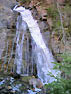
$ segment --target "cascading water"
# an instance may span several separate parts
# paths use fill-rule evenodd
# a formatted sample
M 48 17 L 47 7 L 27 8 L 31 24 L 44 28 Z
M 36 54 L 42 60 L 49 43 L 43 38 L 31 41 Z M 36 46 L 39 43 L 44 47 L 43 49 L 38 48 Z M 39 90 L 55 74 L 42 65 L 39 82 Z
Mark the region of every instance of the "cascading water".
M 13 68 L 14 72 L 16 71 L 16 73 L 22 75 L 22 76 L 28 76 L 28 75 L 31 75 L 32 74 L 30 69 L 30 66 L 32 66 L 30 63 L 32 62 L 30 61 L 30 53 L 31 53 L 31 51 L 29 51 L 29 45 L 30 45 L 29 40 L 30 40 L 29 36 L 26 37 L 26 40 L 25 40 L 25 34 L 26 34 L 26 32 L 28 32 L 28 27 L 27 27 L 27 24 L 24 21 L 21 20 L 21 15 L 20 15 L 17 17 L 17 24 L 16 24 L 16 36 L 15 36 L 15 41 L 16 41 L 16 51 L 15 51 L 15 60 L 14 60 L 14 65 L 16 65 L 16 70 L 15 70 L 15 68 Z M 24 45 L 24 40 L 26 41 L 26 44 Z M 23 46 L 25 51 L 23 54 Z M 23 55 L 25 55 L 23 56 Z M 24 62 L 24 61 L 26 61 Z M 25 46 L 25 47 L 24 46 Z M 31 68 L 32 68 L 32 67 Z
M 27 24 L 31 35 L 35 43 L 34 44 L 35 44 L 35 48 L 34 51 L 31 52 L 34 52 L 35 56 L 36 57 L 32 57 L 35 58 L 35 61 L 37 65 L 37 74 L 39 78 L 40 78 L 43 83 L 49 83 L 55 80 L 55 78 L 51 77 L 48 75 L 47 75 L 50 71 L 54 76 L 58 76 L 56 75 L 60 72 L 53 70 L 54 64 L 51 62 L 55 62 L 55 61 L 50 51 L 49 50 L 48 46 L 47 48 L 46 46 L 41 33 L 40 34 L 40 30 L 36 20 L 33 19 L 32 15 L 30 10 L 26 9 L 25 8 L 21 6 L 19 7 L 16 5 L 13 10 L 19 12 L 20 12 L 20 13 L 22 17 L 22 21 L 25 21 Z M 20 67 L 22 63 L 21 64 L 22 60 L 22 46 L 24 38 L 24 34 L 22 37 L 21 44 L 18 43 L 19 38 L 19 34 L 17 37 L 17 47 L 16 51 L 18 55 L 19 56 L 20 56 L 19 60 L 18 57 L 16 63 L 17 61 L 17 68 L 18 66 L 17 70 L 18 69 L 17 73 L 20 73 L 20 69 L 22 69 Z M 33 44 L 31 45 L 34 46 Z
M 21 74 L 21 70 L 23 70 L 24 70 L 24 66 L 22 62 L 22 57 L 23 59 L 22 55 L 23 57 L 23 44 L 24 38 L 24 34 L 26 30 L 27 29 L 26 24 L 25 22 L 19 22 L 20 20 L 18 19 L 22 19 L 20 17 L 22 16 L 18 16 L 17 21 L 16 30 L 17 28 L 16 33 L 16 39 L 17 37 L 16 41 L 16 45 L 17 43 L 16 48 L 16 52 L 14 64 L 16 64 L 17 69 L 16 70 L 17 73 L 20 74 Z M 21 35 L 21 40 L 20 38 Z M 25 27 L 22 27 L 23 26 Z M 22 29 L 24 30 L 21 30 Z M 23 69 L 22 69 L 22 68 L 23 68 Z

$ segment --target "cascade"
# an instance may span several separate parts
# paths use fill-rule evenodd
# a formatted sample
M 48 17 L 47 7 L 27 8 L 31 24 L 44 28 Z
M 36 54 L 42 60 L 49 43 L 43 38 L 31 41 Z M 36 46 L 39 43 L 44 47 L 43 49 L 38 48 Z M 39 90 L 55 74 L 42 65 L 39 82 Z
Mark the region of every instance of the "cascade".
M 53 70 L 54 64 L 51 62 L 55 62 L 55 61 L 52 54 L 49 49 L 46 45 L 44 40 L 40 31 L 40 29 L 38 25 L 36 20 L 34 19 L 30 10 L 29 9 L 25 9 L 25 8 L 21 6 L 19 7 L 16 5 L 13 10 L 19 12 L 21 14 L 22 18 L 22 22 L 26 22 L 26 23 L 28 26 L 32 39 L 34 42 L 32 42 L 32 47 L 34 47 L 34 49 L 32 49 L 32 66 L 34 62 L 35 64 L 36 62 L 37 68 L 37 74 L 40 79 L 41 79 L 42 83 L 50 83 L 56 80 L 55 78 L 51 77 L 48 75 L 46 75 L 50 72 L 56 77 L 59 72 L 60 71 Z M 21 34 L 18 34 L 17 37 L 17 41 L 16 54 L 15 63 L 17 63 L 17 73 L 19 73 L 20 75 L 22 63 L 22 50 L 23 46 L 24 34 L 22 35 L 22 39 L 20 45 L 19 42 L 19 35 Z M 32 67 L 32 71 L 33 73 L 33 69 Z M 24 27 L 24 24 L 23 25 Z M 28 71 L 27 72 L 28 74 Z
M 17 19 L 16 30 L 16 52 L 15 56 L 14 65 L 15 63 L 17 68 L 16 71 L 18 74 L 21 74 L 21 69 L 23 68 L 24 71 L 24 67 L 22 63 L 22 58 L 23 54 L 22 56 L 23 51 L 23 47 L 24 35 L 25 30 L 26 32 L 26 27 L 25 22 L 21 23 L 23 22 L 19 22 L 20 20 L 19 21 L 20 17 L 19 15 Z M 20 29 L 22 29 L 22 25 L 24 25 L 24 29 L 23 27 L 24 31 L 24 32 Z M 21 40 L 20 38 L 21 36 Z
M 13 67 L 14 72 L 16 72 L 16 73 L 21 75 L 24 76 L 32 75 L 33 74 L 33 70 L 32 72 L 33 68 L 32 64 L 31 61 L 32 63 L 31 56 L 32 51 L 30 50 L 33 50 L 28 47 L 31 45 L 31 42 L 28 42 L 31 40 L 30 35 L 29 37 L 27 31 L 28 32 L 27 24 L 23 21 L 21 19 L 21 15 L 17 17 L 16 31 L 16 38 L 15 36 L 16 46 L 15 57 L 14 64 L 16 67 L 16 71 Z M 25 36 L 27 32 L 27 34 L 26 41 L 25 39 Z M 27 42 L 26 43 L 24 46 L 24 40 Z M 24 53 L 23 51 L 23 47 L 25 51 Z M 23 62 L 24 59 L 25 62 Z M 26 56 L 23 56 L 24 55 Z

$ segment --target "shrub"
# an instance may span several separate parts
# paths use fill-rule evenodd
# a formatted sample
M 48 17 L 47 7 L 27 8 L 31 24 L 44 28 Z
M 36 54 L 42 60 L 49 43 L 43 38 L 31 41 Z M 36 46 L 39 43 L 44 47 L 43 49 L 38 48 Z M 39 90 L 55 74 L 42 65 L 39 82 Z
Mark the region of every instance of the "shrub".
M 54 68 L 59 68 L 62 73 L 61 76 L 61 78 L 58 78 L 57 76 L 57 81 L 55 81 L 46 85 L 45 86 L 46 90 L 48 94 L 71 94 L 71 54 L 66 54 L 66 53 L 60 56 L 64 57 L 63 58 L 63 60 L 59 65 L 58 62 Z M 63 77 L 63 75 L 64 75 L 64 76 Z

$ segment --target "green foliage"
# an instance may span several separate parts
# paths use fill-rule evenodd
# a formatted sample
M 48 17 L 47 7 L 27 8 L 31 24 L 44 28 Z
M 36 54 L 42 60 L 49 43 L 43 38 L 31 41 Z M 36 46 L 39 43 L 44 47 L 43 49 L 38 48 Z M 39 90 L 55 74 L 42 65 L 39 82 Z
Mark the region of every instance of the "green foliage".
M 47 14 L 49 18 L 50 17 L 54 19 L 56 19 L 59 14 L 56 8 L 54 7 L 56 6 L 51 6 L 53 7 L 49 7 L 47 10 Z
M 54 31 L 58 31 L 59 30 L 61 26 L 61 22 L 59 16 L 58 9 L 53 5 L 47 9 L 47 19 L 50 18 L 52 18 L 53 24 L 52 28 L 53 28 Z
M 52 20 L 53 24 L 51 28 L 52 28 L 53 32 L 54 30 L 56 34 L 58 32 L 59 36 L 63 35 L 62 34 L 62 30 L 61 25 L 60 17 L 57 7 L 55 5 L 51 5 L 48 9 L 47 7 L 47 20 L 48 18 L 52 18 Z M 67 3 L 66 5 L 60 8 L 60 9 L 62 16 L 63 21 L 63 25 L 66 35 L 66 36 L 70 37 L 71 33 L 71 13 L 70 9 L 71 11 L 71 6 Z M 67 27 L 67 31 L 66 29 Z
M 60 20 L 53 20 L 53 27 L 52 25 L 53 30 L 57 31 L 56 32 L 60 29 L 61 25 L 61 24 Z
M 65 0 L 66 5 L 67 4 L 70 4 L 71 2 L 70 0 Z
M 46 85 L 45 86 L 46 89 L 48 94 L 71 94 L 71 54 L 69 53 L 64 53 L 66 54 L 62 54 L 61 56 L 63 59 L 64 60 L 60 63 L 54 63 L 56 64 L 54 68 L 55 69 L 61 69 L 59 70 L 63 73 L 61 74 L 62 76 L 63 77 L 57 78 L 57 81 L 55 81 Z M 65 76 L 63 76 L 63 75 L 64 75 Z
M 0 58 L 0 62 L 1 64 L 1 60 Z
M 47 93 L 50 94 L 71 94 L 71 80 L 65 80 L 62 78 L 60 79 L 59 79 L 55 82 L 53 82 L 47 85 L 45 85 L 46 90 L 47 88 Z
M 71 35 L 71 13 L 70 9 L 71 11 L 71 6 L 68 5 L 70 4 L 66 4 L 66 7 L 65 5 L 63 9 L 62 7 L 62 14 L 63 12 L 65 16 L 66 14 L 66 18 L 64 20 L 64 27 L 66 27 L 68 29 L 66 33 L 67 35 Z
M 29 2 L 32 0 L 21 0 L 22 3 Z
M 32 1 L 30 0 L 16 0 L 16 1 L 21 3 L 22 4 Z

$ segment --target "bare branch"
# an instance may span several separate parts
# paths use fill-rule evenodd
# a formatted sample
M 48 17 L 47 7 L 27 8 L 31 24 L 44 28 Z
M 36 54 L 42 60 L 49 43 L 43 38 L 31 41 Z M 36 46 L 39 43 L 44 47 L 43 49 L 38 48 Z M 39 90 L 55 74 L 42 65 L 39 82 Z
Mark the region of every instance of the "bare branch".
M 65 33 L 63 25 L 62 12 L 61 14 L 59 3 L 57 1 L 57 8 L 59 13 L 61 24 L 61 25 L 63 36 L 62 40 L 65 46 Z

